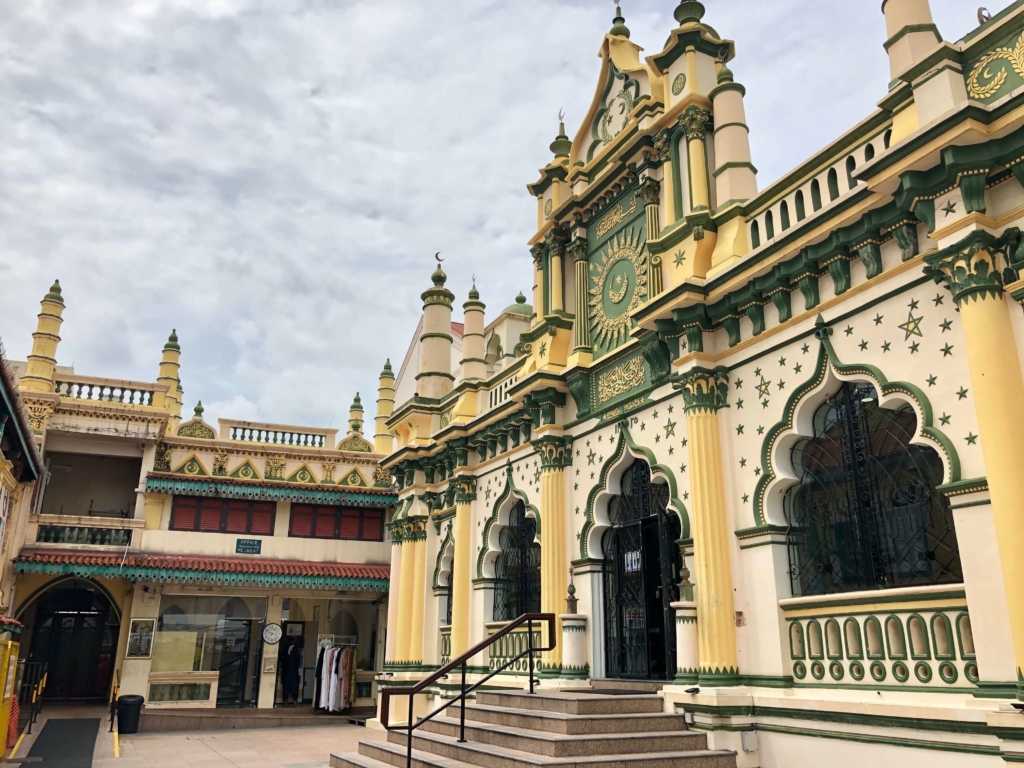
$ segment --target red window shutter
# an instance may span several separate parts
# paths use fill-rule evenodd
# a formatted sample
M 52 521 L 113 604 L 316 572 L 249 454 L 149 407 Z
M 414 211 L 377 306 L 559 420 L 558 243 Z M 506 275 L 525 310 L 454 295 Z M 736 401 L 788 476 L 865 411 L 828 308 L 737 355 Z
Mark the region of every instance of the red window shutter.
M 217 499 L 202 499 L 200 502 L 200 531 L 209 532 L 219 532 L 221 529 L 221 515 L 223 507 L 223 503 Z
M 172 511 L 170 526 L 171 530 L 191 531 L 196 529 L 196 514 L 198 507 L 198 499 L 191 497 L 187 497 L 173 496 Z
M 363 510 L 363 524 L 362 539 L 372 541 L 383 541 L 383 515 L 381 510 L 373 509 Z
M 269 502 L 259 502 L 252 505 L 250 533 L 258 535 L 272 535 L 274 527 L 275 505 Z
M 226 502 L 226 524 L 225 531 L 231 533 L 244 533 L 248 532 L 248 519 L 249 505 L 246 501 L 233 500 Z
M 360 519 L 360 512 L 356 509 L 340 509 L 341 518 L 340 539 L 360 539 Z
M 293 504 L 291 508 L 290 518 L 289 535 L 299 537 L 308 537 L 313 535 L 313 508 L 307 505 L 297 505 Z
M 314 535 L 319 538 L 337 538 L 337 511 L 329 507 L 317 507 L 316 519 Z

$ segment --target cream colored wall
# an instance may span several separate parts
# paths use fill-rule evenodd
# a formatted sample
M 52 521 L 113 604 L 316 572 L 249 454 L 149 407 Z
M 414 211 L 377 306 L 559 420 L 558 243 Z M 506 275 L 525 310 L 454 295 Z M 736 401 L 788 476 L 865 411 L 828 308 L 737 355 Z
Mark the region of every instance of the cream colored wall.
M 277 529 L 275 536 L 258 536 L 249 534 L 203 533 L 163 530 L 145 530 L 142 546 L 147 552 L 177 554 L 183 553 L 214 556 L 235 556 L 236 540 L 240 538 L 263 541 L 261 556 L 265 558 L 311 561 L 357 563 L 387 563 L 390 557 L 390 544 L 386 542 L 344 541 L 288 537 L 286 527 Z

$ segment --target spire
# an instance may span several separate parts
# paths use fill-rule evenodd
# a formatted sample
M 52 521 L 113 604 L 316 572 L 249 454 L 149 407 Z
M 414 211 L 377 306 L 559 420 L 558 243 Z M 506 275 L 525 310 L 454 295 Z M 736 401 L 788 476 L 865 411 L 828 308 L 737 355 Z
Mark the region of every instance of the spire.
M 381 377 L 389 376 L 393 377 L 393 370 L 390 362 L 390 358 L 387 358 L 381 373 Z
M 566 133 L 564 117 L 564 111 L 559 111 L 559 132 L 555 139 L 550 145 L 550 149 L 556 158 L 568 158 L 572 147 L 572 143 Z
M 613 19 L 613 25 L 609 33 L 610 35 L 628 38 L 630 37 L 630 31 L 625 24 L 625 19 L 622 13 L 621 7 L 617 2 L 615 10 L 615 16 Z
M 362 434 L 363 422 L 363 417 L 364 411 L 359 393 L 357 392 L 350 407 L 349 420 L 350 434 Z
M 375 420 L 374 449 L 375 453 L 382 455 L 391 454 L 393 442 L 391 433 L 387 427 L 387 422 L 393 412 L 395 393 L 395 381 L 390 359 L 387 359 L 379 377 L 377 394 Z
M 63 303 L 61 288 L 59 281 L 59 279 L 55 279 L 45 298 L 51 301 Z
M 194 408 L 194 418 L 197 420 L 201 420 L 204 412 L 204 408 L 201 400 L 199 400 Z
M 471 288 L 468 295 L 470 301 L 479 301 L 480 296 L 477 288 L 474 275 Z
M 164 345 L 159 366 L 157 382 L 167 386 L 167 391 L 164 397 L 165 409 L 171 416 L 169 423 L 172 435 L 176 430 L 179 422 L 180 423 L 184 389 L 183 391 L 180 374 L 180 366 L 181 348 L 179 344 L 176 329 L 173 329 Z
M 54 392 L 57 349 L 60 341 L 60 334 L 65 306 L 61 293 L 60 281 L 55 279 L 47 294 L 42 298 L 36 328 L 33 334 L 31 352 L 28 357 L 25 372 L 19 383 L 19 388 L 26 392 L 50 393 Z
M 176 351 L 180 351 L 180 347 L 178 341 L 178 337 L 176 333 L 176 329 L 172 329 L 172 331 L 164 347 L 165 351 L 171 350 Z
M 697 0 L 682 0 L 674 11 L 674 16 L 680 26 L 689 23 L 699 23 L 705 14 L 706 10 L 703 4 Z

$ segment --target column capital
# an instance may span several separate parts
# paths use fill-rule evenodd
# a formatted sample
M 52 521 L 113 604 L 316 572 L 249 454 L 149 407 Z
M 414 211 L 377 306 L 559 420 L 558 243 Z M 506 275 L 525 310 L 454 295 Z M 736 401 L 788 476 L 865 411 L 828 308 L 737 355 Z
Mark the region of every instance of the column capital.
M 586 261 L 588 256 L 588 246 L 587 239 L 583 237 L 576 237 L 570 241 L 566 250 L 567 256 L 575 263 L 582 261 Z
M 646 176 L 640 180 L 638 196 L 641 201 L 645 206 L 660 204 L 660 193 L 661 183 L 656 179 L 650 176 Z
M 572 455 L 571 450 L 572 438 L 568 436 L 546 435 L 533 441 L 533 445 L 540 457 L 542 470 L 546 471 L 563 469 L 572 464 Z
M 468 475 L 464 475 L 453 478 L 451 482 L 451 486 L 454 490 L 456 503 L 464 504 L 473 502 L 476 498 L 476 478 Z
M 421 540 L 426 538 L 426 517 L 410 517 L 392 521 L 388 526 L 391 534 L 393 543 L 399 544 L 406 541 L 412 541 Z
M 538 242 L 530 248 L 531 255 L 535 266 L 539 268 L 540 267 L 544 256 L 546 252 L 546 246 L 544 242 Z
M 664 163 L 668 162 L 671 157 L 671 137 L 672 133 L 670 129 L 664 129 L 654 136 L 653 144 L 650 153 L 650 160 L 655 162 Z
M 686 413 L 697 412 L 715 412 L 720 409 L 728 406 L 728 370 L 722 366 L 712 369 L 696 367 L 676 377 L 673 382 L 675 388 L 681 390 L 684 401 L 684 409 Z
M 683 130 L 687 140 L 704 139 L 706 133 L 710 130 L 712 123 L 712 113 L 708 109 L 695 105 L 691 105 L 683 111 L 678 120 L 678 123 Z
M 958 243 L 926 257 L 925 274 L 948 289 L 958 306 L 967 301 L 1001 297 L 1007 284 L 1018 279 L 1018 268 L 1024 260 L 1024 241 L 1018 228 L 1010 228 L 1000 238 L 983 231 L 973 232 Z

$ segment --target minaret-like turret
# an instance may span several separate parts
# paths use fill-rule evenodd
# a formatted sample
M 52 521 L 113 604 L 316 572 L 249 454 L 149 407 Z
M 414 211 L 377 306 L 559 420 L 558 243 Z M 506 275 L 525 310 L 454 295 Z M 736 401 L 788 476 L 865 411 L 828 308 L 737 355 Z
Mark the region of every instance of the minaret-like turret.
M 734 80 L 731 71 L 723 61 L 718 68 L 717 85 L 710 93 L 713 107 L 713 124 L 720 127 L 714 132 L 715 159 L 717 167 L 713 175 L 716 188 L 716 199 L 720 208 L 736 200 L 736 202 L 752 199 L 757 193 L 756 169 L 752 163 L 749 136 L 744 104 L 745 88 Z
M 20 390 L 27 392 L 50 393 L 54 392 L 54 381 L 57 349 L 61 339 L 60 334 L 65 306 L 62 296 L 59 280 L 55 280 L 48 293 L 43 297 L 33 338 L 31 353 L 28 357 L 26 369 L 19 383 Z
M 180 366 L 181 350 L 175 328 L 171 333 L 163 348 L 157 381 L 167 386 L 168 390 L 165 396 L 165 408 L 171 417 L 169 424 L 171 433 L 180 424 L 183 393 L 180 377 Z
M 482 380 L 486 378 L 485 339 L 484 335 L 485 321 L 485 304 L 479 300 L 479 295 L 474 281 L 467 300 L 463 305 L 464 313 L 463 356 L 461 362 L 461 377 L 463 381 Z
M 350 407 L 349 416 L 349 426 L 350 434 L 362 434 L 364 421 L 364 411 L 359 393 L 357 392 Z
M 419 342 L 419 372 L 416 377 L 418 394 L 423 397 L 438 399 L 451 392 L 454 380 L 451 370 L 453 338 L 451 334 L 451 320 L 454 294 L 445 287 L 447 277 L 438 257 L 438 265 L 432 275 L 433 286 L 422 294 L 423 306 L 422 331 Z
M 379 377 L 375 419 L 374 452 L 381 455 L 389 455 L 393 449 L 393 437 L 387 427 L 387 422 L 393 412 L 395 401 L 395 378 L 389 358 L 385 363 Z
M 928 0 L 883 0 L 882 9 L 885 19 L 887 37 L 884 47 L 889 57 L 891 79 L 895 80 L 910 68 L 920 62 L 943 41 L 934 21 Z

